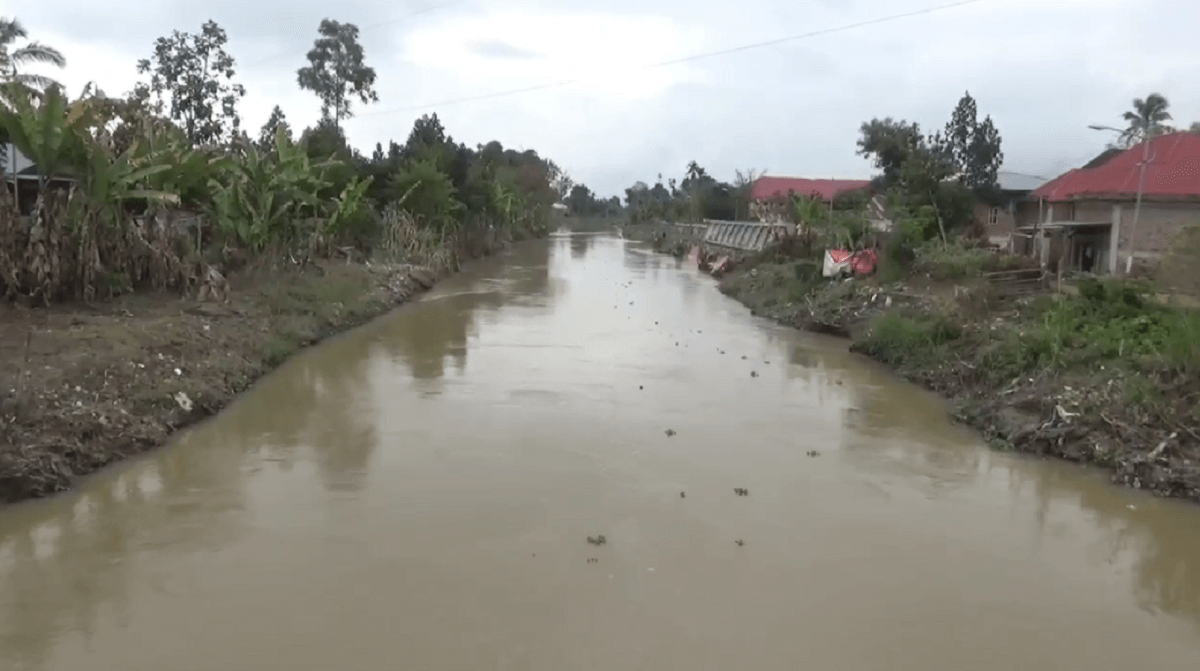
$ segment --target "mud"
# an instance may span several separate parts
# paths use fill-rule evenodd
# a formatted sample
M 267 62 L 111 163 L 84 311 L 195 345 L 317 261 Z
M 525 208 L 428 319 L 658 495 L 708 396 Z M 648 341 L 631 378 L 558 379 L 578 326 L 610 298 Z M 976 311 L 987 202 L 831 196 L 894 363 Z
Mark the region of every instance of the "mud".
M 174 431 L 216 413 L 256 380 L 300 348 L 367 321 L 432 286 L 437 278 L 431 271 L 410 266 L 330 263 L 298 271 L 249 271 L 230 279 L 231 293 L 226 302 L 199 302 L 172 295 L 135 295 L 107 303 L 64 305 L 40 310 L 0 305 L 0 476 L 0 503 L 38 497 L 69 489 L 75 478 L 163 444 Z

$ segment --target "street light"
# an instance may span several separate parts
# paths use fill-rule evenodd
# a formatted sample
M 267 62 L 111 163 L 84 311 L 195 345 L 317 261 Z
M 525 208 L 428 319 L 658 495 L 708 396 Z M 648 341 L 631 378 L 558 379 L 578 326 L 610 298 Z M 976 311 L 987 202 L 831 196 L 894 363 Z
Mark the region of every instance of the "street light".
M 1125 274 L 1128 275 L 1131 271 L 1135 250 L 1134 239 L 1139 219 L 1146 167 L 1149 160 L 1149 137 L 1145 129 L 1131 130 L 1099 125 L 1089 125 L 1088 128 L 1095 130 L 1105 130 L 1114 131 L 1124 134 L 1128 134 L 1132 137 L 1140 137 L 1142 148 L 1142 159 L 1140 164 L 1138 185 L 1135 202 L 1135 208 L 1130 228 L 1129 255 L 1128 254 Z M 1119 239 L 1117 243 L 1119 250 Z

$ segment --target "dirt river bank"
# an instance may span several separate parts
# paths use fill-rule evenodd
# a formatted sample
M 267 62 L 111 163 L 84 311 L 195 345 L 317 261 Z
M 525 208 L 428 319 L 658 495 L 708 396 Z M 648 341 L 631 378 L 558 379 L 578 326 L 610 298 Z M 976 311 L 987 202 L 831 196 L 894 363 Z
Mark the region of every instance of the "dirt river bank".
M 10 502 L 67 490 L 75 477 L 163 444 L 175 430 L 214 414 L 255 381 L 300 348 L 379 315 L 434 285 L 436 274 L 414 266 L 330 263 L 297 271 L 257 271 L 232 277 L 227 302 L 198 302 L 171 295 L 135 295 L 111 302 L 36 309 L 0 306 L 0 486 L 0 502 Z

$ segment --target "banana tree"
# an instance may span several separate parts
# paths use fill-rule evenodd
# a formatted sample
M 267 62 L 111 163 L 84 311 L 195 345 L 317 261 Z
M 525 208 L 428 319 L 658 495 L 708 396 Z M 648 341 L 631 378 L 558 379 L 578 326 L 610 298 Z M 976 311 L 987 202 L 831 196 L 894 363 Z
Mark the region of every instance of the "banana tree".
M 147 186 L 158 191 L 176 194 L 183 205 L 198 206 L 208 199 L 208 183 L 231 163 L 227 156 L 217 155 L 192 147 L 180 131 L 172 128 L 166 128 L 147 120 L 130 147 L 134 161 L 138 166 L 164 165 L 167 169 L 155 172 L 150 178 Z
M 15 83 L 0 84 L 12 104 L 8 109 L 0 105 L 0 123 L 13 145 L 37 165 L 39 190 L 44 190 L 49 178 L 63 171 L 75 171 L 87 164 L 87 152 L 85 144 L 91 119 L 87 117 L 89 106 L 69 104 L 60 87 L 52 85 L 43 95 L 35 97 Z
M 326 235 L 337 235 L 349 221 L 360 215 L 368 206 L 366 194 L 373 180 L 370 176 L 361 181 L 356 176 L 335 201 L 333 210 L 328 219 L 325 229 Z
M 324 178 L 325 163 L 312 165 L 303 149 L 295 146 L 281 130 L 277 138 L 277 149 L 274 158 L 251 147 L 242 161 L 226 163 L 220 177 L 208 180 L 212 198 L 210 213 L 221 231 L 258 252 L 272 240 L 295 237 L 294 222 L 307 217 L 325 216 L 331 206 L 320 201 L 315 194 L 330 184 Z

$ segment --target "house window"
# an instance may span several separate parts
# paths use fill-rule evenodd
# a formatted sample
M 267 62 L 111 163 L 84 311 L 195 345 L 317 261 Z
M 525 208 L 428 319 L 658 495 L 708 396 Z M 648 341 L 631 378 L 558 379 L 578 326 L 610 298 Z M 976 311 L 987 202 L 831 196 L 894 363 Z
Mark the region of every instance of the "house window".
M 1000 209 L 999 207 L 993 207 L 989 210 L 988 221 L 988 225 L 993 226 L 998 224 Z

